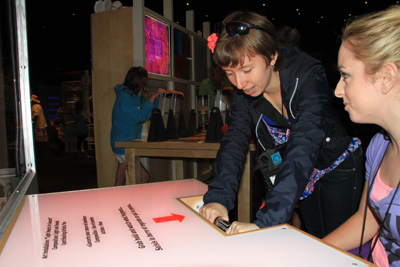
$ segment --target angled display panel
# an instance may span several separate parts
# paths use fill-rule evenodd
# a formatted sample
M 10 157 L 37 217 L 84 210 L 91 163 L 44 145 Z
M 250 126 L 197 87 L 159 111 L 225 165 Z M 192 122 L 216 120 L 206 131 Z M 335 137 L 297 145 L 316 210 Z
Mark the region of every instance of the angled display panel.
M 0 266 L 28 267 L 67 267 L 94 266 L 98 267 L 119 266 L 241 266 L 300 266 L 349 267 L 374 266 L 359 258 L 323 243 L 318 239 L 288 225 L 281 225 L 240 234 L 228 235 L 197 213 L 202 203 L 202 195 L 207 192 L 208 185 L 193 179 L 184 180 L 68 192 L 27 196 L 20 211 L 16 216 L 15 224 L 7 241 L 0 245 Z M 313 254 L 310 261 L 310 250 Z

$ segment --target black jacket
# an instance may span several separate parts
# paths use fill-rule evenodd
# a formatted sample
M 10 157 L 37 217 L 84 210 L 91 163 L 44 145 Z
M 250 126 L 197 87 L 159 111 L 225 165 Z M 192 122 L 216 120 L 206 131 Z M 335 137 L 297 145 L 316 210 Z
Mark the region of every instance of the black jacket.
M 254 223 L 261 227 L 267 227 L 288 222 L 314 168 L 324 168 L 330 166 L 345 150 L 351 141 L 351 137 L 346 135 L 340 123 L 340 118 L 338 114 L 332 107 L 333 93 L 327 82 L 325 72 L 320 62 L 310 56 L 294 45 L 280 45 L 285 62 L 284 67 L 280 72 L 281 92 L 284 105 L 287 109 L 291 126 L 291 134 L 283 157 L 283 161 L 276 177 L 273 189 L 266 194 L 265 206 L 257 212 L 257 219 Z M 245 95 L 242 91 L 235 88 L 235 94 L 232 106 L 232 114 L 229 119 L 227 132 L 222 139 L 214 167 L 214 179 L 204 197 L 204 203 L 219 203 L 224 206 L 230 211 L 234 207 L 240 179 L 254 126 L 259 141 L 266 149 L 274 146 L 267 127 L 260 119 L 261 113 L 250 105 L 256 98 Z

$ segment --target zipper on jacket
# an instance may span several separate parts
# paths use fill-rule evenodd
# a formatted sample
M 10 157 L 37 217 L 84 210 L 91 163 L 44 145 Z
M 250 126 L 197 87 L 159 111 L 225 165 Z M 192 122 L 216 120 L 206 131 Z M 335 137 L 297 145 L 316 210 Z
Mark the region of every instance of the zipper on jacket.
M 291 106 L 292 101 L 295 93 L 298 87 L 299 78 L 296 78 L 296 83 L 295 88 L 289 102 L 289 110 L 291 115 L 295 120 L 295 116 L 293 114 Z M 259 124 L 262 119 L 262 114 L 261 114 L 259 119 L 256 125 L 255 132 L 257 140 L 260 145 L 263 149 L 264 151 L 266 150 L 264 146 L 262 144 L 259 137 L 258 136 L 258 130 Z M 283 102 L 283 99 L 282 100 Z
M 296 83 L 294 91 L 290 99 L 289 104 L 289 109 L 291 116 L 295 119 L 296 119 L 292 111 L 291 105 L 293 98 L 298 86 L 299 78 L 296 78 Z
M 262 144 L 259 137 L 258 136 L 258 128 L 259 124 L 262 119 L 262 114 L 261 114 L 259 119 L 256 125 L 255 132 L 258 143 L 260 144 L 264 151 L 266 150 L 264 146 Z

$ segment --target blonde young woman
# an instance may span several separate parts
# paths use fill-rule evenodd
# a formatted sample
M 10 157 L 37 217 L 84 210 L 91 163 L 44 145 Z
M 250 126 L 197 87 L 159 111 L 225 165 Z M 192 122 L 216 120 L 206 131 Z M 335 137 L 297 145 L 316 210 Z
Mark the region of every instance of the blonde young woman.
M 370 123 L 380 125 L 384 130 L 373 137 L 367 150 L 366 175 L 366 181 L 358 212 L 332 233 L 323 240 L 346 250 L 353 249 L 371 240 L 372 261 L 379 266 L 400 266 L 400 192 L 398 191 L 400 178 L 400 77 L 400 6 L 394 6 L 386 10 L 359 17 L 348 25 L 343 32 L 341 47 L 339 51 L 338 66 L 341 73 L 341 78 L 337 85 L 335 92 L 336 96 L 343 99 L 345 109 L 350 115 L 351 120 L 358 123 Z

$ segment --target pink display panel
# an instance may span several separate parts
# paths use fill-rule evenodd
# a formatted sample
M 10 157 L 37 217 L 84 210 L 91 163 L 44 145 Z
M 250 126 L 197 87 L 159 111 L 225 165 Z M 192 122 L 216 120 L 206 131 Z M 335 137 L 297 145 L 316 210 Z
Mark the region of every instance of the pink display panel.
M 198 212 L 202 202 L 202 197 L 207 191 L 208 185 L 193 179 L 87 190 L 27 196 L 12 228 L 9 232 L 9 236 L 0 242 L 0 267 L 72 267 L 149 266 L 166 267 L 189 266 L 218 266 L 241 267 L 277 266 L 281 267 L 292 266 L 355 267 L 372 266 L 363 260 L 340 251 L 288 225 L 282 225 L 236 235 L 227 235 L 202 217 Z
M 145 17 L 145 54 L 146 70 L 151 73 L 159 74 L 164 75 L 170 75 L 170 56 L 169 51 L 170 43 L 169 26 L 162 22 L 146 14 Z

